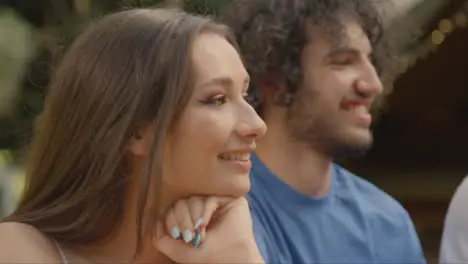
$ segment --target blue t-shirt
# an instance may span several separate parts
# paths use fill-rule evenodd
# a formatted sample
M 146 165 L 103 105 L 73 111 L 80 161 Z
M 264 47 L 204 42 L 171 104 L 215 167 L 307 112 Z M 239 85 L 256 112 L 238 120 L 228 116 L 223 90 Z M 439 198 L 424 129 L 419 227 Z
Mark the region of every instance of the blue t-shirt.
M 251 173 L 251 191 L 247 196 L 250 206 L 256 240 L 265 262 L 269 264 L 298 264 L 302 263 L 331 264 L 364 264 L 368 263 L 385 264 L 399 264 L 426 263 L 419 240 L 409 215 L 397 201 L 370 183 L 352 174 L 338 165 L 333 165 L 330 191 L 326 196 L 319 198 L 313 198 L 302 195 L 296 191 L 272 174 L 254 154 L 252 160 L 253 165 Z

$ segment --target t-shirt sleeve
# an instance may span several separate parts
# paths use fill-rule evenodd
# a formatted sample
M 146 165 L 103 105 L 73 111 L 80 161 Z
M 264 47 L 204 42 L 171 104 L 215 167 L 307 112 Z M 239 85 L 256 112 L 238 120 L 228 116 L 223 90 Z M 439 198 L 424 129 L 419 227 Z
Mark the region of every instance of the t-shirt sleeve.
M 388 215 L 382 221 L 381 217 L 376 229 L 373 230 L 376 232 L 376 240 L 381 242 L 376 245 L 377 258 L 383 262 L 387 263 L 410 264 L 425 264 L 426 262 L 420 241 L 411 219 L 409 215 L 403 207 L 399 204 L 394 208 L 394 215 Z
M 450 203 L 445 221 L 440 253 L 440 263 L 468 263 L 468 212 L 467 208 L 468 200 L 468 176 L 457 189 Z
M 403 209 L 403 220 L 405 224 L 406 230 L 403 230 L 402 236 L 406 235 L 406 258 L 409 261 L 406 263 L 426 264 L 426 260 L 422 248 L 419 238 L 412 221 L 410 217 L 407 212 Z M 405 250 L 405 248 L 402 249 Z

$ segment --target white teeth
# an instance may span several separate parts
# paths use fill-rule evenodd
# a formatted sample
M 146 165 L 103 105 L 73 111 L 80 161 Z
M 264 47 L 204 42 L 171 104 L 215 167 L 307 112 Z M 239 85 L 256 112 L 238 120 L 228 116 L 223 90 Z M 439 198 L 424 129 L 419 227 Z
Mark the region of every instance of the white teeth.
M 356 106 L 349 109 L 349 110 L 356 113 L 361 114 L 366 114 L 368 113 L 367 108 L 363 105 L 358 105 Z
M 250 153 L 230 153 L 228 154 L 223 154 L 219 155 L 220 158 L 224 160 L 235 161 L 246 161 L 250 160 Z

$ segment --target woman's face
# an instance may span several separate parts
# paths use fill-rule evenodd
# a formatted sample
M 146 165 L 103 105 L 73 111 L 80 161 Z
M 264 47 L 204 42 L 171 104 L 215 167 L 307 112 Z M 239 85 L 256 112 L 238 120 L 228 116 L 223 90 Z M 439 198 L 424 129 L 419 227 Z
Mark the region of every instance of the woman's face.
M 194 90 L 186 109 L 179 120 L 171 131 L 165 145 L 163 185 L 165 189 L 175 194 L 241 196 L 248 192 L 250 185 L 248 174 L 251 166 L 249 154 L 255 150 L 255 140 L 264 135 L 266 131 L 266 126 L 250 105 L 246 102 L 245 98 L 249 84 L 249 77 L 237 52 L 223 37 L 212 33 L 205 33 L 198 36 L 193 44 L 192 60 L 193 80 Z

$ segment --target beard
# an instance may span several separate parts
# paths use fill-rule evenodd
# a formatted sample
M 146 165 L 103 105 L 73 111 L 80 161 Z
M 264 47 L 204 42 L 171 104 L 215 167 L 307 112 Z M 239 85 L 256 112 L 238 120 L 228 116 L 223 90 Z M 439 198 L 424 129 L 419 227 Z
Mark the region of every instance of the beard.
M 372 135 L 369 129 L 363 129 L 358 133 L 352 133 L 345 125 L 337 112 L 330 111 L 331 107 L 320 103 L 318 99 L 320 94 L 314 91 L 310 91 L 307 93 L 301 93 L 289 108 L 288 113 L 287 125 L 291 139 L 297 142 L 301 142 L 308 146 L 311 150 L 318 152 L 332 159 L 340 159 L 358 157 L 363 155 L 372 147 L 373 139 Z

